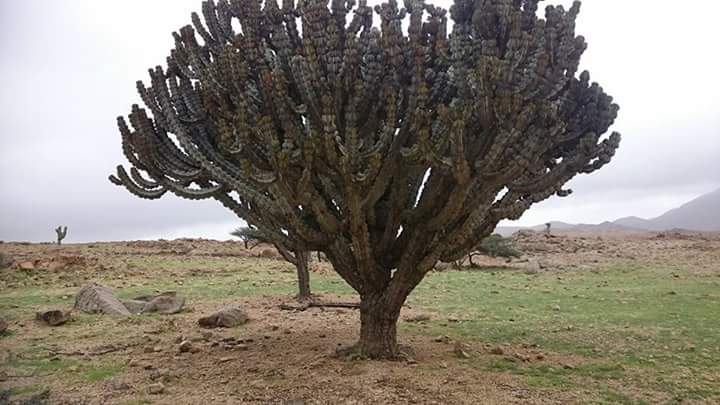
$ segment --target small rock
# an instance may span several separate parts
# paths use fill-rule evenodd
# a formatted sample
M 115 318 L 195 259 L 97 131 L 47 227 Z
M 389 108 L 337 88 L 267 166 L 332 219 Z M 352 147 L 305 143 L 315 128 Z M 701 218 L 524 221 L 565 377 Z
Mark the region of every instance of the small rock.
M 30 270 L 34 270 L 35 268 L 35 266 L 33 262 L 31 261 L 23 261 L 25 262 L 20 262 L 18 265 L 19 269 L 28 271 Z
M 140 366 L 140 362 L 136 359 L 132 359 L 127 363 L 128 367 L 136 367 Z
M 70 312 L 61 310 L 44 310 L 36 312 L 36 320 L 42 321 L 46 323 L 51 326 L 58 326 L 63 324 L 67 322 L 70 318 Z
M 468 359 L 471 357 L 470 356 L 467 351 L 466 345 L 460 342 L 456 342 L 453 350 L 456 356 L 463 359 Z
M 565 369 L 571 370 L 575 368 L 573 365 L 569 364 L 564 364 L 563 367 Z
M 4 318 L 0 317 L 0 334 L 1 334 L 7 331 L 8 327 L 8 323 L 6 322 Z
M 193 348 L 192 344 L 190 341 L 186 340 L 179 344 L 179 351 L 182 353 L 190 352 Z
M 10 379 L 9 378 L 8 374 L 4 371 L 0 371 L 0 382 L 5 382 Z
M 155 369 L 151 370 L 150 375 L 150 379 L 153 381 L 161 379 L 165 380 L 170 377 L 170 370 L 167 368 L 161 368 L 159 369 Z
M 148 392 L 153 395 L 157 395 L 162 394 L 165 392 L 165 386 L 161 383 L 156 383 L 149 386 L 148 387 Z
M 130 387 L 128 383 L 120 379 L 116 378 L 111 378 L 111 379 L 107 381 L 107 385 L 113 390 L 118 391 L 125 391 L 129 389 Z
M 537 354 L 536 357 L 537 360 L 541 361 L 545 359 L 545 356 L 542 354 Z
M 219 359 L 220 364 L 221 363 L 224 363 L 232 361 L 234 359 L 231 357 L 223 357 Z
M 439 336 L 434 339 L 434 342 L 441 343 L 448 343 L 452 340 L 447 336 Z
M 199 319 L 198 323 L 201 327 L 208 328 L 228 327 L 227 328 L 238 326 L 246 323 L 249 319 L 248 314 L 239 307 L 235 306 L 233 307 L 227 307 L 217 312 L 205 317 Z
M 76 372 L 79 371 L 79 366 L 75 365 L 68 367 L 68 371 L 72 372 Z
M 561 309 L 559 305 L 555 305 L 554 307 L 553 305 L 553 310 L 556 311 L 560 311 Z
M 497 346 L 495 347 L 494 347 L 490 350 L 490 354 L 497 355 L 502 355 L 504 354 L 504 350 L 501 347 Z
M 427 314 L 419 314 L 405 318 L 406 323 L 407 322 L 423 322 L 428 321 L 432 318 Z
M 185 303 L 185 298 L 181 296 L 178 296 L 176 292 L 173 291 L 169 292 L 164 292 L 160 294 L 135 298 L 136 301 L 144 301 L 145 303 L 142 309 L 141 313 L 175 314 L 181 311 Z

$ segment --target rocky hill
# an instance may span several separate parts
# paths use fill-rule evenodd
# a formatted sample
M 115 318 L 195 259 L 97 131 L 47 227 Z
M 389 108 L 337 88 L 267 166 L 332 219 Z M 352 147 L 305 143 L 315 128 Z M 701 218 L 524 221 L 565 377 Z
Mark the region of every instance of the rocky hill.
M 701 196 L 689 202 L 669 211 L 658 217 L 651 219 L 645 219 L 636 216 L 621 218 L 611 222 L 607 221 L 600 224 L 572 224 L 556 221 L 551 222 L 553 230 L 566 231 L 599 232 L 622 231 L 626 232 L 649 231 L 660 231 L 676 229 L 706 232 L 720 232 L 720 188 L 710 193 Z M 508 235 L 522 229 L 529 229 L 539 231 L 545 229 L 545 224 L 531 227 L 499 227 L 496 231 L 501 234 Z

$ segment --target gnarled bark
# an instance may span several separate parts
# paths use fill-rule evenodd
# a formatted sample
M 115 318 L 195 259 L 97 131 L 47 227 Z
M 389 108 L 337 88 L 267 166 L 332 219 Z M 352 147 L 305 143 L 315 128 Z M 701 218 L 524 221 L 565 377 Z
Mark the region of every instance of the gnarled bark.
M 397 357 L 399 353 L 397 338 L 397 323 L 402 305 L 402 303 L 393 305 L 388 303 L 386 298 L 382 296 L 372 295 L 361 297 L 360 314 L 361 322 L 360 335 L 357 347 L 361 355 L 375 359 L 392 359 Z

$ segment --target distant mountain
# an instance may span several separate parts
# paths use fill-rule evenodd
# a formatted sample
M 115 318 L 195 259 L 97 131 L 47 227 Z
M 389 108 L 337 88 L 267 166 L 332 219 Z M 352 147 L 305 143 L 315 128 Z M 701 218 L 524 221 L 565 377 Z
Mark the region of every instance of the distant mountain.
M 704 195 L 649 221 L 649 226 L 645 229 L 656 230 L 663 230 L 676 228 L 699 231 L 720 231 L 720 189 Z
M 640 217 L 630 216 L 632 217 L 627 217 L 618 219 L 612 222 L 617 225 L 629 228 L 640 229 L 649 229 L 651 225 L 651 221 Z
M 594 232 L 621 231 L 631 232 L 644 231 L 660 231 L 672 229 L 680 229 L 694 231 L 707 231 L 711 232 L 720 231 L 720 189 L 695 199 L 656 218 L 648 219 L 633 216 L 618 219 L 611 222 L 604 222 L 600 224 L 572 224 L 556 221 L 551 222 L 552 230 Z M 496 232 L 506 236 L 522 229 L 541 231 L 545 229 L 545 224 L 529 227 L 497 227 Z

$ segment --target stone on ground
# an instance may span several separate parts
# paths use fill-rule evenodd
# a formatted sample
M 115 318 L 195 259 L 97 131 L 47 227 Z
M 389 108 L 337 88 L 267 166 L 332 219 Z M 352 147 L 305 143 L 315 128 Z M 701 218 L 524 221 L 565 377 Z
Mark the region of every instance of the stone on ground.
M 182 353 L 190 352 L 193 348 L 192 344 L 190 341 L 186 340 L 182 342 L 181 342 L 179 346 L 179 351 Z
M 25 262 L 20 262 L 18 265 L 19 269 L 24 270 L 34 270 L 35 268 L 35 266 L 33 262 L 31 261 L 23 261 Z
M 247 313 L 237 306 L 231 306 L 223 309 L 208 316 L 199 319 L 198 322 L 201 327 L 208 328 L 212 328 L 225 327 L 229 328 L 244 324 L 249 320 Z
M 51 326 L 58 326 L 63 324 L 67 322 L 70 318 L 70 312 L 56 309 L 49 310 L 38 311 L 36 314 L 36 319 L 44 322 Z
M 406 318 L 405 319 L 406 322 L 425 322 L 430 320 L 431 319 L 430 315 L 426 314 L 415 314 L 417 315 L 410 316 Z
M 87 313 L 98 313 L 110 315 L 131 315 L 130 311 L 114 296 L 111 288 L 97 283 L 91 283 L 81 289 L 77 294 L 74 308 Z
M 4 333 L 8 328 L 8 324 L 5 320 L 4 318 L 0 317 L 0 334 Z
M 165 386 L 161 383 L 157 383 L 155 384 L 151 384 L 148 388 L 148 392 L 151 394 L 156 395 L 164 393 L 165 389 Z
M 133 301 L 141 301 L 145 302 L 143 307 L 141 313 L 175 314 L 181 311 L 185 302 L 185 298 L 176 294 L 176 292 L 165 292 L 158 295 L 139 297 Z
M 133 299 L 127 299 L 125 300 L 121 299 L 120 301 L 131 314 L 138 314 L 142 313 L 144 308 L 147 303 L 146 301 L 142 301 Z

